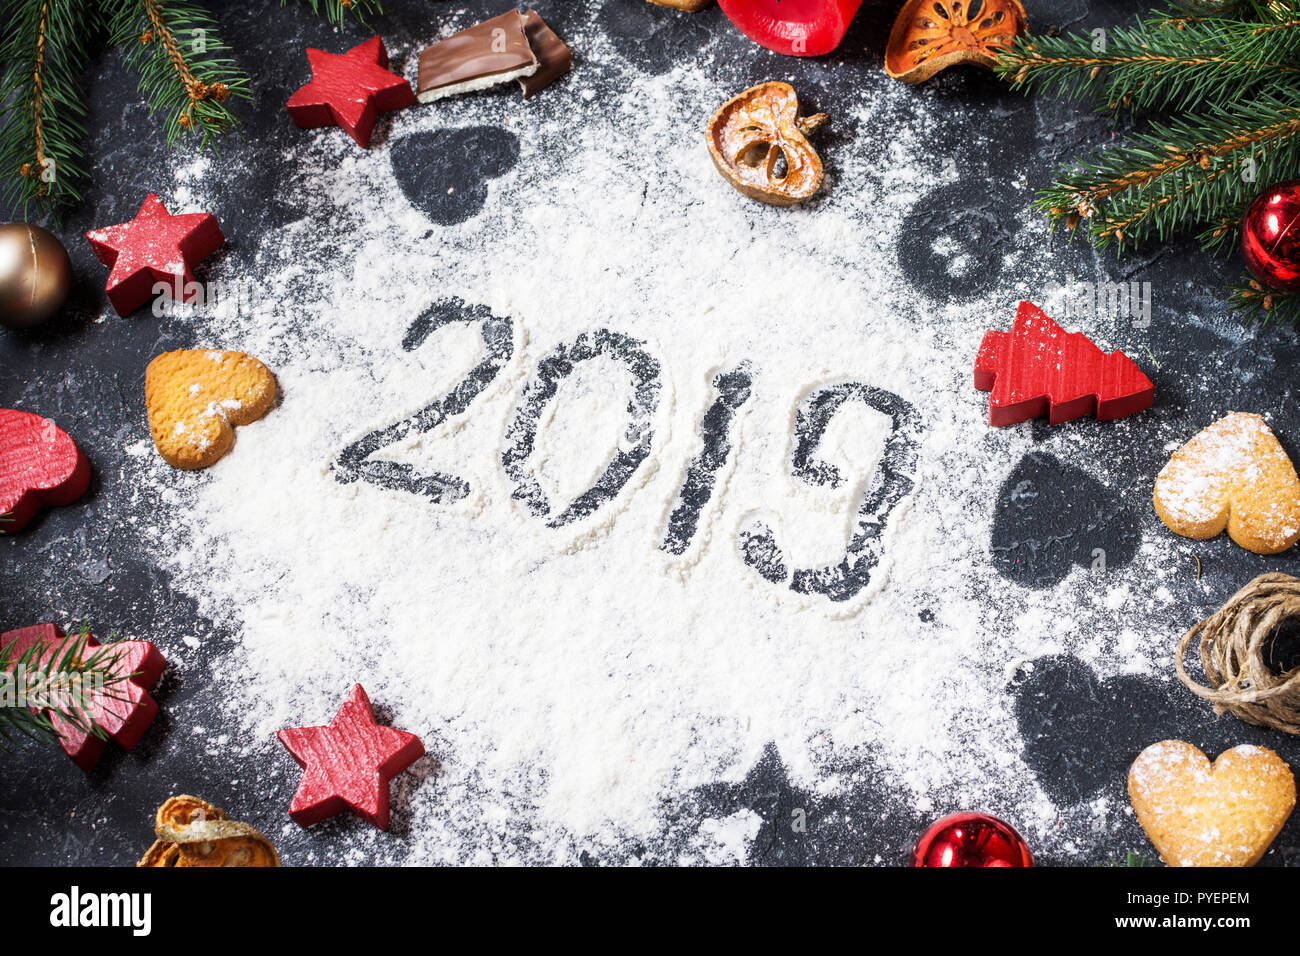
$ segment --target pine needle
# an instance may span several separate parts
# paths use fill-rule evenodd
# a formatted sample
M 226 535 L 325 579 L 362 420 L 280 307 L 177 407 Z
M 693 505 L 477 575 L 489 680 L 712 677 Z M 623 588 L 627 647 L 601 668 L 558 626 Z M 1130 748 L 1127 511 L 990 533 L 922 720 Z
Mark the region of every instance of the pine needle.
M 138 88 L 153 112 L 163 114 L 168 146 L 175 146 L 184 139 L 196 137 L 201 148 L 211 147 L 220 136 L 238 128 L 239 122 L 227 103 L 232 98 L 249 100 L 249 81 L 229 55 L 230 49 L 220 38 L 212 15 L 195 4 L 173 0 L 109 0 L 111 41 L 126 49 L 128 63 L 141 74 Z
M 352 15 L 360 24 L 366 25 L 366 15 L 378 15 L 383 13 L 381 0 L 295 0 L 295 2 L 306 2 L 315 14 L 320 15 L 323 9 L 328 21 L 343 28 L 348 17 Z M 285 5 L 291 0 L 281 0 L 281 6 Z
M 1133 851 L 1127 851 L 1123 860 L 1112 858 L 1108 859 L 1104 865 L 1108 867 L 1135 868 L 1156 867 L 1160 864 Z
M 1229 303 L 1231 309 L 1248 324 L 1259 323 L 1262 327 L 1273 323 L 1295 325 L 1300 324 L 1300 293 L 1283 293 L 1266 288 L 1253 278 L 1243 278 L 1231 291 Z
M 82 164 L 85 107 L 81 72 L 86 58 L 87 31 L 84 23 L 92 17 L 87 0 L 29 0 L 20 4 L 8 4 L 0 21 L 0 146 L 0 201 L 27 218 L 29 207 L 42 211 L 79 201 L 86 170 Z
M 1094 97 L 1102 111 L 1131 113 L 1141 126 L 1119 142 L 1066 164 L 1034 201 L 1052 224 L 1084 232 L 1098 248 L 1113 247 L 1119 255 L 1133 247 L 1192 233 L 1208 252 L 1232 253 L 1238 244 L 1240 219 L 1248 203 L 1268 184 L 1300 176 L 1300 0 L 1254 0 L 1236 17 L 1189 17 L 1170 5 L 1130 27 L 1055 37 L 1026 35 L 999 53 L 997 72 L 1019 89 L 1045 92 L 1068 98 Z M 1229 303 L 1246 321 L 1297 321 L 1300 317 L 1300 297 L 1271 292 L 1252 282 L 1236 288 Z
M 1015 88 L 1052 93 L 1066 99 L 1096 98 L 1100 107 L 1108 111 L 1181 110 L 1260 89 L 1285 88 L 1300 79 L 1300 32 L 1283 29 L 1259 30 L 1256 22 L 1157 17 L 1132 29 L 1116 28 L 1095 33 L 1075 33 L 1056 37 L 1031 35 L 1018 38 L 999 58 L 997 72 Z
M 16 641 L 0 648 L 0 733 L 0 741 L 9 742 L 16 734 L 35 739 L 50 739 L 58 736 L 51 714 L 67 725 L 103 739 L 106 735 L 94 716 L 106 701 L 126 700 L 114 689 L 132 676 L 115 671 L 121 652 L 111 641 L 89 648 L 89 624 L 84 624 L 79 631 L 66 637 L 55 645 L 37 643 L 21 655 L 16 654 Z M 26 706 L 17 706 L 16 697 L 20 673 L 26 696 Z
M 138 88 L 152 112 L 161 116 L 168 147 L 195 140 L 201 148 L 213 147 L 221 137 L 240 128 L 233 104 L 251 98 L 251 83 L 218 33 L 216 21 L 204 6 L 182 0 L 5 0 L 0 26 L 0 201 L 27 220 L 78 203 L 87 176 L 84 129 L 87 51 L 107 38 L 122 48 L 128 64 L 140 74 Z M 383 14 L 381 0 L 304 0 L 315 13 L 342 27 L 349 18 L 364 25 L 368 15 Z

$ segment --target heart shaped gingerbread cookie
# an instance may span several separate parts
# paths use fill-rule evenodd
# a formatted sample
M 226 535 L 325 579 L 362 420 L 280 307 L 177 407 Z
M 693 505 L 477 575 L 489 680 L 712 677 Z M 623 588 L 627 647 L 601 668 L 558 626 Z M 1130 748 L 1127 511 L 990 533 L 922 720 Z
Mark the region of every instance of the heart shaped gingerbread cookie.
M 1154 507 L 1164 523 L 1177 534 L 1196 539 L 1213 538 L 1226 528 L 1233 541 L 1256 554 L 1273 554 L 1287 550 L 1300 539 L 1300 480 L 1289 457 L 1260 415 L 1233 412 L 1203 430 L 1174 454 L 1155 480 Z
M 276 381 L 267 367 L 257 359 L 240 352 L 211 350 L 180 350 L 159 355 L 151 361 L 146 371 L 145 396 L 151 435 L 163 459 L 176 468 L 188 470 L 208 467 L 224 456 L 234 442 L 234 427 L 246 425 L 262 417 L 270 408 L 276 395 Z
M 1250 745 L 1238 746 L 1221 754 L 1212 764 L 1198 748 L 1184 741 L 1166 740 L 1144 748 L 1130 769 L 1128 784 L 1130 798 L 1139 822 L 1164 861 L 1171 866 L 1253 866 L 1262 857 L 1291 814 L 1296 802 L 1295 782 L 1289 766 L 1272 750 Z

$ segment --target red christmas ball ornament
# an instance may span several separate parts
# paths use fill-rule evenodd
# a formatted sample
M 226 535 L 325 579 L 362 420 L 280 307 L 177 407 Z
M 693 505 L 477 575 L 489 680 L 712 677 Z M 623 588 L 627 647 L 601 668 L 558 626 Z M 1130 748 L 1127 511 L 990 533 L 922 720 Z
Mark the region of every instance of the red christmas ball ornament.
M 1292 180 L 1271 186 L 1259 195 L 1248 208 L 1243 218 L 1241 229 L 1241 250 L 1247 267 L 1259 281 L 1273 290 L 1284 292 L 1300 291 L 1300 180 Z
M 932 824 L 917 844 L 913 856 L 913 867 L 1028 867 L 1034 865 L 1031 852 L 1020 834 L 1006 822 L 989 815 L 969 812 L 950 815 Z

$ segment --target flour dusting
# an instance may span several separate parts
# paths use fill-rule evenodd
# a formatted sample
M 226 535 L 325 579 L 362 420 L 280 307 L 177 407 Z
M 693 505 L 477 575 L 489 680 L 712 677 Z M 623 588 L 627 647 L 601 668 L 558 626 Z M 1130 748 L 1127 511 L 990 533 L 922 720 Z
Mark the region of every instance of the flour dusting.
M 400 112 L 368 152 L 334 129 L 302 132 L 283 161 L 297 169 L 281 198 L 298 216 L 274 234 L 245 237 L 208 278 L 240 284 L 267 277 L 263 296 L 200 323 L 204 347 L 247 351 L 274 369 L 282 400 L 263 420 L 240 429 L 232 453 L 203 474 L 171 471 L 141 433 L 120 479 L 141 490 L 139 514 L 174 585 L 239 642 L 211 667 L 232 719 L 229 745 L 246 753 L 252 779 L 292 779 L 298 770 L 272 741 L 277 728 L 326 722 L 352 683 L 362 682 L 386 722 L 421 735 L 438 765 L 394 781 L 394 808 L 413 822 L 400 840 L 356 828 L 346 852 L 316 843 L 319 862 L 574 862 L 585 852 L 629 862 L 670 828 L 665 809 L 699 787 L 742 780 L 771 743 L 801 789 L 830 797 L 862 784 L 851 769 L 867 757 L 898 805 L 927 813 L 977 807 L 1002 813 L 1042 846 L 1061 814 L 1025 765 L 1007 685 L 1024 662 L 1071 650 L 1105 674 L 1150 670 L 1167 654 L 1163 639 L 1118 626 L 1133 601 L 1170 605 L 1168 556 L 1148 543 L 1138 561 L 1154 585 L 1137 595 L 1080 567 L 1052 591 L 1033 593 L 1006 583 L 987 561 L 992 497 L 1030 442 L 1030 427 L 991 430 L 970 367 L 983 329 L 1009 325 L 1017 299 L 1038 293 L 1028 281 L 959 303 L 918 298 L 895 259 L 901 219 L 922 196 L 959 179 L 956 168 L 929 162 L 924 144 L 953 108 L 858 63 L 864 81 L 851 109 L 833 116 L 826 195 L 800 208 L 771 209 L 741 197 L 716 174 L 703 143 L 702 122 L 736 90 L 693 62 L 656 77 L 635 72 L 595 26 L 565 37 L 583 58 L 571 76 L 528 103 L 509 95 L 458 98 Z M 518 162 L 484 179 L 482 209 L 448 225 L 395 181 L 395 154 L 409 137 L 483 128 L 517 142 Z M 742 862 L 760 824 L 750 810 L 685 825 L 663 857 L 680 862 Z M 523 409 L 558 350 L 604 330 L 627 341 L 575 366 L 545 401 Z M 722 375 L 748 362 L 748 394 L 725 411 L 725 462 L 711 462 L 705 436 Z M 1020 274 L 1054 280 L 1041 226 L 1026 209 L 1016 245 L 1000 253 Z M 681 554 L 662 546 L 693 460 L 709 490 Z M 168 206 L 204 206 L 204 165 L 180 158 Z M 465 408 L 422 430 L 418 413 L 471 380 L 479 390 Z M 810 448 L 799 450 L 799 422 L 823 396 L 843 401 Z M 567 503 L 635 461 L 614 495 L 562 522 Z M 816 589 L 862 554 L 864 573 L 842 601 Z M 340 454 L 375 433 L 385 444 L 343 473 Z M 908 480 L 878 509 L 863 506 L 895 470 Z M 426 335 L 418 323 L 431 308 L 464 310 Z M 1086 439 L 1062 428 L 1050 446 L 1070 454 Z M 411 69 L 420 43 L 384 38 Z M 518 421 L 537 431 L 515 461 Z M 530 499 L 503 463 L 536 480 Z M 1101 818 L 1119 811 L 1099 800 L 1084 811 Z M 182 670 L 193 649 L 175 642 Z

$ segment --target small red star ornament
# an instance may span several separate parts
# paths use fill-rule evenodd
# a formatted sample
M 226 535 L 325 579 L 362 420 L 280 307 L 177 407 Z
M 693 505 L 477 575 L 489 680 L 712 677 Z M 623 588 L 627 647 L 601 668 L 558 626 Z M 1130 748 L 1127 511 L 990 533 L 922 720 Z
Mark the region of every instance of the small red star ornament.
M 425 753 L 423 744 L 415 734 L 376 724 L 370 701 L 362 685 L 357 683 L 328 726 L 282 729 L 276 735 L 305 772 L 289 808 L 290 817 L 304 828 L 349 809 L 381 830 L 387 828 L 389 821 L 389 781 Z
M 156 298 L 155 283 L 164 283 L 173 289 L 172 296 L 187 301 L 202 297 L 202 291 L 194 277 L 193 268 L 223 244 L 224 238 L 217 220 L 210 213 L 169 214 L 156 193 L 147 196 L 136 217 L 131 221 L 88 231 L 86 237 L 99 260 L 111 269 L 105 291 L 118 315 L 126 315 Z
M 367 147 L 379 113 L 409 107 L 416 102 L 414 93 L 406 80 L 387 70 L 388 55 L 380 37 L 375 36 L 343 54 L 334 54 L 314 48 L 306 49 L 314 79 L 294 93 L 288 102 L 287 109 L 295 125 L 302 129 L 336 125 L 346 130 L 360 146 Z
M 159 706 L 149 692 L 160 679 L 166 665 L 165 658 L 150 641 L 132 640 L 111 643 L 112 663 L 108 670 L 122 679 L 97 692 L 87 683 L 81 691 L 90 698 L 79 709 L 84 716 L 90 717 L 106 736 L 101 737 L 68 723 L 53 713 L 47 713 L 63 749 L 79 767 L 88 772 L 93 769 L 106 749 L 107 739 L 112 739 L 127 751 L 134 748 L 159 712 Z M 45 623 L 0 634 L 0 650 L 6 650 L 10 660 L 19 661 L 30 651 L 39 662 L 58 651 L 66 635 L 56 624 Z M 92 635 L 88 635 L 84 645 L 88 652 L 101 646 Z

